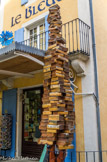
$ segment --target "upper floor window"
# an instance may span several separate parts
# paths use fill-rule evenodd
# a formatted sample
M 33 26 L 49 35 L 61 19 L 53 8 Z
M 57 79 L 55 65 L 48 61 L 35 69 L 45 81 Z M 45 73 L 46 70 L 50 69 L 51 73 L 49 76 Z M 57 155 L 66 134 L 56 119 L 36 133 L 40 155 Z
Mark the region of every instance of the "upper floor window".
M 21 4 L 22 6 L 26 4 L 27 2 L 28 4 L 28 0 L 21 0 Z
M 30 4 L 35 2 L 37 0 L 28 0 L 29 5 Z
M 24 5 L 28 6 L 31 5 L 31 4 L 36 2 L 38 0 L 21 0 L 21 5 L 23 6 Z
M 45 23 L 41 23 L 43 24 L 38 24 L 38 25 L 29 30 L 29 45 L 33 47 L 37 47 L 36 48 L 44 50 L 45 48 Z

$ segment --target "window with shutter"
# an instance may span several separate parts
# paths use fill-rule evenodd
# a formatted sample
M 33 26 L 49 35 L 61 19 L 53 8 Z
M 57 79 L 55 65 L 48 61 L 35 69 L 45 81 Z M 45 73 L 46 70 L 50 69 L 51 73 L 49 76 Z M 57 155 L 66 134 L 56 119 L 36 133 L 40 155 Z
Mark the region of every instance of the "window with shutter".
M 46 46 L 45 48 L 45 36 L 46 38 L 45 33 L 45 23 L 43 22 L 39 24 L 34 26 L 33 28 L 29 30 L 29 45 L 36 48 L 40 49 L 45 50 Z
M 24 35 L 25 45 L 26 45 L 37 48 L 43 50 L 47 50 L 48 46 L 48 29 L 49 25 L 47 21 L 47 19 L 48 15 L 44 14 L 46 15 L 42 17 L 42 20 L 40 16 L 40 20 L 38 17 L 37 19 L 36 17 L 37 21 L 33 21 L 32 23 L 32 19 L 31 21 L 30 19 L 31 23 L 29 22 L 27 25 L 25 23 Z

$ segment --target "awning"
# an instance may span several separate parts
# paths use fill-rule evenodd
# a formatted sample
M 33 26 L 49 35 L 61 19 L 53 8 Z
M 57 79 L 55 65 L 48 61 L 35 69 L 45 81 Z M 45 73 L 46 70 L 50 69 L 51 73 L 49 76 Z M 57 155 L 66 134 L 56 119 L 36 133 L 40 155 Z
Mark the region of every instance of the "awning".
M 25 45 L 15 42 L 8 46 L 1 49 L 0 50 L 0 80 L 6 79 L 12 76 L 19 76 L 28 77 L 32 77 L 31 71 L 32 72 L 43 69 L 44 63 L 44 56 L 45 52 L 36 48 Z

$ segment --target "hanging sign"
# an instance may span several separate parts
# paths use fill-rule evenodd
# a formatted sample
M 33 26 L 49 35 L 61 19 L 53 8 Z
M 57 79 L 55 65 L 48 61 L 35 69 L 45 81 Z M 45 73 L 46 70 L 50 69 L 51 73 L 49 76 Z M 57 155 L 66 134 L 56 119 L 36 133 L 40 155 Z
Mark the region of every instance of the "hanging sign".
M 37 7 L 33 6 L 29 6 L 29 7 L 25 9 L 25 19 L 27 19 L 34 15 L 35 15 L 40 12 L 46 9 L 46 7 L 50 7 L 52 5 L 57 3 L 55 2 L 59 2 L 63 0 L 42 0 L 38 5 Z M 22 15 L 20 14 L 15 17 L 12 17 L 11 20 L 11 27 L 15 26 L 15 25 L 20 23 L 21 21 Z

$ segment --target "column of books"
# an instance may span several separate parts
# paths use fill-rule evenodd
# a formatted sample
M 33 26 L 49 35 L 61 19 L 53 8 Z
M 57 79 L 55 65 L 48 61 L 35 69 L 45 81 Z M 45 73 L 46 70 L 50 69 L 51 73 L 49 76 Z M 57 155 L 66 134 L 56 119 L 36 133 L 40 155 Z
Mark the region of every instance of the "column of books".
M 57 5 L 55 5 L 49 8 L 48 24 L 49 22 L 49 46 L 47 51 L 45 55 L 45 65 L 43 70 L 44 72 L 44 81 L 43 85 L 44 89 L 43 100 L 42 98 L 43 103 L 42 107 L 43 109 L 40 126 L 41 133 L 41 137 L 39 141 L 40 144 L 45 144 L 52 145 L 56 144 L 60 150 L 66 149 L 70 149 L 73 138 L 74 128 L 75 117 L 75 113 L 73 110 L 72 92 L 71 87 L 69 75 L 69 67 L 68 50 L 65 46 L 66 42 L 65 41 L 62 37 L 61 31 L 62 29 L 62 23 L 60 13 L 60 7 Z

